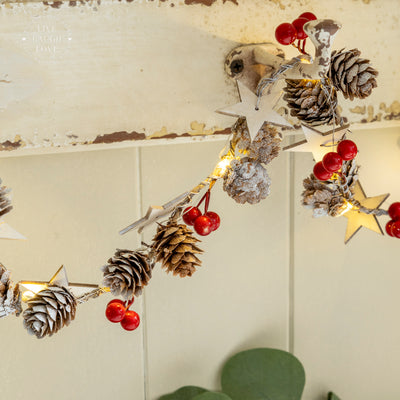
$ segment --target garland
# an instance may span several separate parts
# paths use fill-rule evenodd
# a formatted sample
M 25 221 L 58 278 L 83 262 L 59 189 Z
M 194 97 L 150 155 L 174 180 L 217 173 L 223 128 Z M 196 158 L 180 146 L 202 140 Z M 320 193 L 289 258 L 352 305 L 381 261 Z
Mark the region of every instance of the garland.
M 261 78 L 254 93 L 241 80 L 237 80 L 241 102 L 218 111 L 237 117 L 229 143 L 221 152 L 220 161 L 206 178 L 191 189 L 162 206 L 151 206 L 144 217 L 120 231 L 120 235 L 137 228 L 139 234 L 145 227 L 156 224 L 156 232 L 150 244 L 143 243 L 139 250 L 118 249 L 102 268 L 103 280 L 101 285 L 76 283 L 69 283 L 65 268 L 61 267 L 48 282 L 22 281 L 14 285 L 8 270 L 0 263 L 0 318 L 11 314 L 22 315 L 24 327 L 38 338 L 49 337 L 74 320 L 78 305 L 108 292 L 123 298 L 109 301 L 105 315 L 112 323 L 120 323 L 125 330 L 134 330 L 140 325 L 140 316 L 131 308 L 135 297 L 140 295 L 151 279 L 154 266 L 157 262 L 168 272 L 181 277 L 191 277 L 201 265 L 200 254 L 204 251 L 199 247 L 200 239 L 194 235 L 207 236 L 220 227 L 221 222 L 217 213 L 209 210 L 211 191 L 217 180 L 223 179 L 223 190 L 238 203 L 257 203 L 269 196 L 271 183 L 266 167 L 281 151 L 280 145 L 285 131 L 282 127 L 294 129 L 284 117 L 272 110 L 276 102 L 277 82 L 285 79 L 284 98 L 292 115 L 300 121 L 305 139 L 283 149 L 287 151 L 312 151 L 316 163 L 310 176 L 304 180 L 303 205 L 313 210 L 313 216 L 347 217 L 346 244 L 363 226 L 383 235 L 377 217 L 389 215 L 392 219 L 385 225 L 388 236 L 400 238 L 400 202 L 394 202 L 387 211 L 379 208 L 389 195 L 367 198 L 360 183 L 355 159 L 358 151 L 356 144 L 347 138 L 351 133 L 338 111 L 337 93 L 341 91 L 346 99 L 366 98 L 376 86 L 377 71 L 373 69 L 368 60 L 362 59 L 357 49 L 330 52 L 333 39 L 340 27 L 340 23 L 327 19 L 318 21 L 312 13 L 305 13 L 293 22 L 279 25 L 276 30 L 276 40 L 283 45 L 293 44 L 302 54 L 289 61 L 273 55 L 274 72 Z M 12 210 L 7 188 L 0 187 L 0 218 Z M 236 59 L 231 62 L 231 72 L 243 77 L 247 74 L 244 64 Z M 308 37 L 316 48 L 314 60 L 304 49 Z M 203 190 L 203 195 L 195 206 L 192 202 Z M 315 126 L 328 126 L 325 131 L 316 130 Z M 12 231 L 11 237 L 19 238 L 16 232 Z M 249 52 L 255 46 L 248 46 Z

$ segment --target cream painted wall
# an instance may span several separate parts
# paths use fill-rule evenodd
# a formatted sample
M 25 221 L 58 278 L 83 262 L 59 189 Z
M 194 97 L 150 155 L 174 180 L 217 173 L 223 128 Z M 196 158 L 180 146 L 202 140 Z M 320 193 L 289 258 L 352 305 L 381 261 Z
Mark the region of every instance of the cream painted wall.
M 10 317 L 0 320 L 1 358 L 0 369 L 1 399 L 87 399 L 152 400 L 187 383 L 218 389 L 218 374 L 225 359 L 237 351 L 258 346 L 269 346 L 293 351 L 304 363 L 308 379 L 304 399 L 319 400 L 332 388 L 345 400 L 399 400 L 398 373 L 400 324 L 397 317 L 400 273 L 398 258 L 399 242 L 367 231 L 360 232 L 347 246 L 342 245 L 346 219 L 312 219 L 309 211 L 298 205 L 302 179 L 309 174 L 313 164 L 310 154 L 283 154 L 268 167 L 273 183 L 271 197 L 256 206 L 238 205 L 225 194 L 219 185 L 214 189 L 211 205 L 222 217 L 221 229 L 203 241 L 203 265 L 191 279 L 173 278 L 157 268 L 144 296 L 135 303 L 144 321 L 137 332 L 128 333 L 108 323 L 103 315 L 108 295 L 79 307 L 77 318 L 70 326 L 51 338 L 39 341 L 27 335 L 20 319 Z M 221 144 L 217 142 L 0 159 L 1 179 L 13 189 L 15 210 L 6 217 L 9 223 L 28 237 L 26 242 L 0 241 L 1 262 L 13 271 L 14 279 L 48 279 L 62 263 L 67 267 L 71 281 L 98 282 L 101 278 L 100 268 L 117 247 L 135 248 L 141 240 L 134 232 L 120 238 L 118 230 L 137 218 L 150 204 L 160 204 L 191 187 L 205 176 L 215 163 Z M 399 171 L 400 130 L 361 131 L 354 134 L 360 148 L 361 179 L 368 196 L 391 191 L 391 200 L 400 199 Z M 143 240 L 149 240 L 153 232 L 146 232 Z

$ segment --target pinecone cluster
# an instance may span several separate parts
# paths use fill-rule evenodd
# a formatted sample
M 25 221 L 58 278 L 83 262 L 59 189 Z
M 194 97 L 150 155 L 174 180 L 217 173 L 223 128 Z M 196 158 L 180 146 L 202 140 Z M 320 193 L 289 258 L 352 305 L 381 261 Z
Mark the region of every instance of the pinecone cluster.
M 270 192 L 271 181 L 265 168 L 257 161 L 245 157 L 238 160 L 232 161 L 229 167 L 229 171 L 224 178 L 223 189 L 237 202 L 243 204 L 247 202 L 251 204 L 257 203 L 268 196 Z
M 150 261 L 149 256 L 143 252 L 117 249 L 115 255 L 108 260 L 108 264 L 102 267 L 102 270 L 104 274 L 103 282 L 104 286 L 109 287 L 113 295 L 117 296 L 121 295 L 126 299 L 130 299 L 134 296 L 139 296 L 142 292 L 143 288 L 147 285 L 152 275 L 152 270 L 154 266 L 154 263 Z
M 345 98 L 352 100 L 355 98 L 367 98 L 371 93 L 373 88 L 377 87 L 376 77 L 379 73 L 370 64 L 369 60 L 360 57 L 361 52 L 357 49 L 353 49 L 348 51 L 342 50 L 333 52 L 331 56 L 331 65 L 328 75 L 337 91 L 342 91 Z
M 161 262 L 163 268 L 172 273 L 181 277 L 192 276 L 197 267 L 201 265 L 201 262 L 196 255 L 203 252 L 196 244 L 199 240 L 193 236 L 193 231 L 183 224 L 178 224 L 173 219 L 163 225 L 159 225 L 157 232 L 153 239 L 152 248 L 152 252 L 155 254 L 156 262 Z
M 11 211 L 13 207 L 12 207 L 10 199 L 8 198 L 8 194 L 11 190 L 5 187 L 6 186 L 1 186 L 3 187 L 0 187 L 0 217 L 1 217 Z M 0 185 L 2 181 L 0 178 Z
M 320 181 L 312 174 L 302 182 L 305 189 L 302 194 L 302 203 L 305 207 L 313 210 L 313 217 L 332 216 L 336 216 L 340 214 L 345 206 L 346 200 L 352 200 L 354 193 L 353 191 L 354 185 L 358 178 L 357 172 L 359 171 L 354 159 L 350 161 L 344 161 L 342 168 L 342 178 L 339 180 Z
M 290 115 L 309 125 L 314 126 L 333 123 L 339 124 L 340 120 L 339 112 L 337 108 L 337 95 L 336 91 L 332 86 L 322 81 L 316 80 L 307 80 L 286 80 L 285 94 L 283 98 L 287 103 L 290 110 Z
M 23 323 L 29 334 L 34 335 L 39 339 L 46 336 L 50 336 L 56 333 L 65 326 L 69 325 L 71 321 L 75 318 L 77 302 L 75 298 L 69 290 L 63 287 L 52 285 L 39 292 L 31 299 L 26 302 L 28 307 L 23 314 Z
M 11 280 L 11 273 L 0 263 L 0 318 L 15 313 L 18 315 L 22 312 L 21 305 L 21 298 L 19 289 L 18 285 L 14 286 Z

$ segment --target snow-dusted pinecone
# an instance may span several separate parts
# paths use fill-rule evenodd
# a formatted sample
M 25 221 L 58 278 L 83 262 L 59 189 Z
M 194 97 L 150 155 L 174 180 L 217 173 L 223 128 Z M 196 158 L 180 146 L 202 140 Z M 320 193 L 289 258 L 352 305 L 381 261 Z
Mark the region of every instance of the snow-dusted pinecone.
M 21 305 L 21 297 L 18 285 L 14 286 L 11 280 L 11 273 L 0 263 L 0 318 L 15 313 L 18 315 L 22 312 Z
M 121 295 L 126 299 L 131 299 L 133 295 L 137 296 L 141 294 L 143 289 L 148 283 L 152 275 L 152 270 L 154 265 L 150 260 L 148 255 L 142 252 L 138 251 L 123 250 L 117 249 L 115 255 L 108 260 L 108 264 L 102 267 L 102 270 L 104 274 L 103 282 L 104 286 L 109 287 L 113 295 L 117 296 Z
M 295 117 L 309 125 L 315 126 L 332 123 L 334 120 L 337 125 L 340 121 L 339 112 L 337 109 L 337 94 L 335 88 L 318 80 L 286 80 L 287 85 L 284 89 L 285 93 L 284 98 L 287 102 L 290 111 L 290 115 Z
M 229 172 L 225 175 L 223 187 L 230 197 L 231 197 L 237 202 L 243 204 L 247 202 L 251 204 L 257 203 L 268 196 L 270 192 L 270 187 L 271 181 L 266 170 L 259 162 L 251 160 L 246 157 L 241 159 L 232 161 L 229 167 Z
M 343 50 L 333 52 L 331 56 L 331 63 L 328 75 L 336 89 L 342 91 L 345 98 L 352 100 L 356 97 L 362 99 L 369 96 L 371 93 L 373 88 L 377 87 L 376 76 L 378 75 L 378 71 L 371 66 L 369 60 L 360 57 L 361 52 L 357 49 L 353 49 L 347 51 Z
M 305 207 L 313 210 L 313 217 L 332 216 L 337 216 L 342 212 L 347 200 L 351 201 L 353 197 L 353 191 L 354 185 L 358 178 L 357 174 L 358 170 L 355 160 L 343 162 L 340 178 L 336 180 L 320 181 L 312 174 L 307 178 L 303 180 L 303 185 L 305 189 L 302 194 L 302 203 Z
M 12 207 L 10 199 L 8 197 L 8 193 L 12 190 L 10 189 L 9 189 L 4 186 L 0 187 L 0 217 L 6 214 L 11 211 L 13 207 Z M 0 178 L 0 185 L 2 181 Z
M 46 336 L 50 336 L 56 333 L 63 327 L 68 325 L 75 318 L 77 302 L 75 298 L 69 290 L 63 287 L 52 285 L 37 293 L 33 298 L 27 301 L 28 308 L 23 312 L 24 326 L 27 329 L 29 334 L 34 335 L 39 339 Z
M 252 142 L 251 140 L 246 121 L 244 118 L 240 118 L 233 127 L 232 129 L 234 133 L 232 142 L 233 141 L 239 150 L 247 152 L 249 158 L 257 161 L 261 163 L 267 164 L 279 155 L 280 149 L 281 137 L 277 129 L 265 122 Z

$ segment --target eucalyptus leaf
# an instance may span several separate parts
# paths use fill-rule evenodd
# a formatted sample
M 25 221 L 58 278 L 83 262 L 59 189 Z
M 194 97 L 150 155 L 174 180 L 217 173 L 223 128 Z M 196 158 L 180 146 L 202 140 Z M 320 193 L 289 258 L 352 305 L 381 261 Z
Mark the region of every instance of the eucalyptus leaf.
M 340 400 L 340 398 L 335 394 L 333 392 L 329 392 L 328 396 L 328 400 Z
M 222 391 L 230 396 L 232 400 L 300 400 L 305 384 L 305 373 L 302 365 L 298 359 L 291 354 L 287 352 L 279 350 L 266 348 L 247 350 L 237 354 L 228 360 L 223 368 L 221 377 Z
M 186 386 L 179 389 L 173 393 L 165 395 L 159 398 L 159 400 L 192 400 L 199 395 L 203 393 L 207 392 L 207 390 L 199 387 L 193 386 Z
M 193 398 L 192 400 L 232 400 L 229 396 L 223 393 L 215 392 L 208 392 L 201 394 Z

